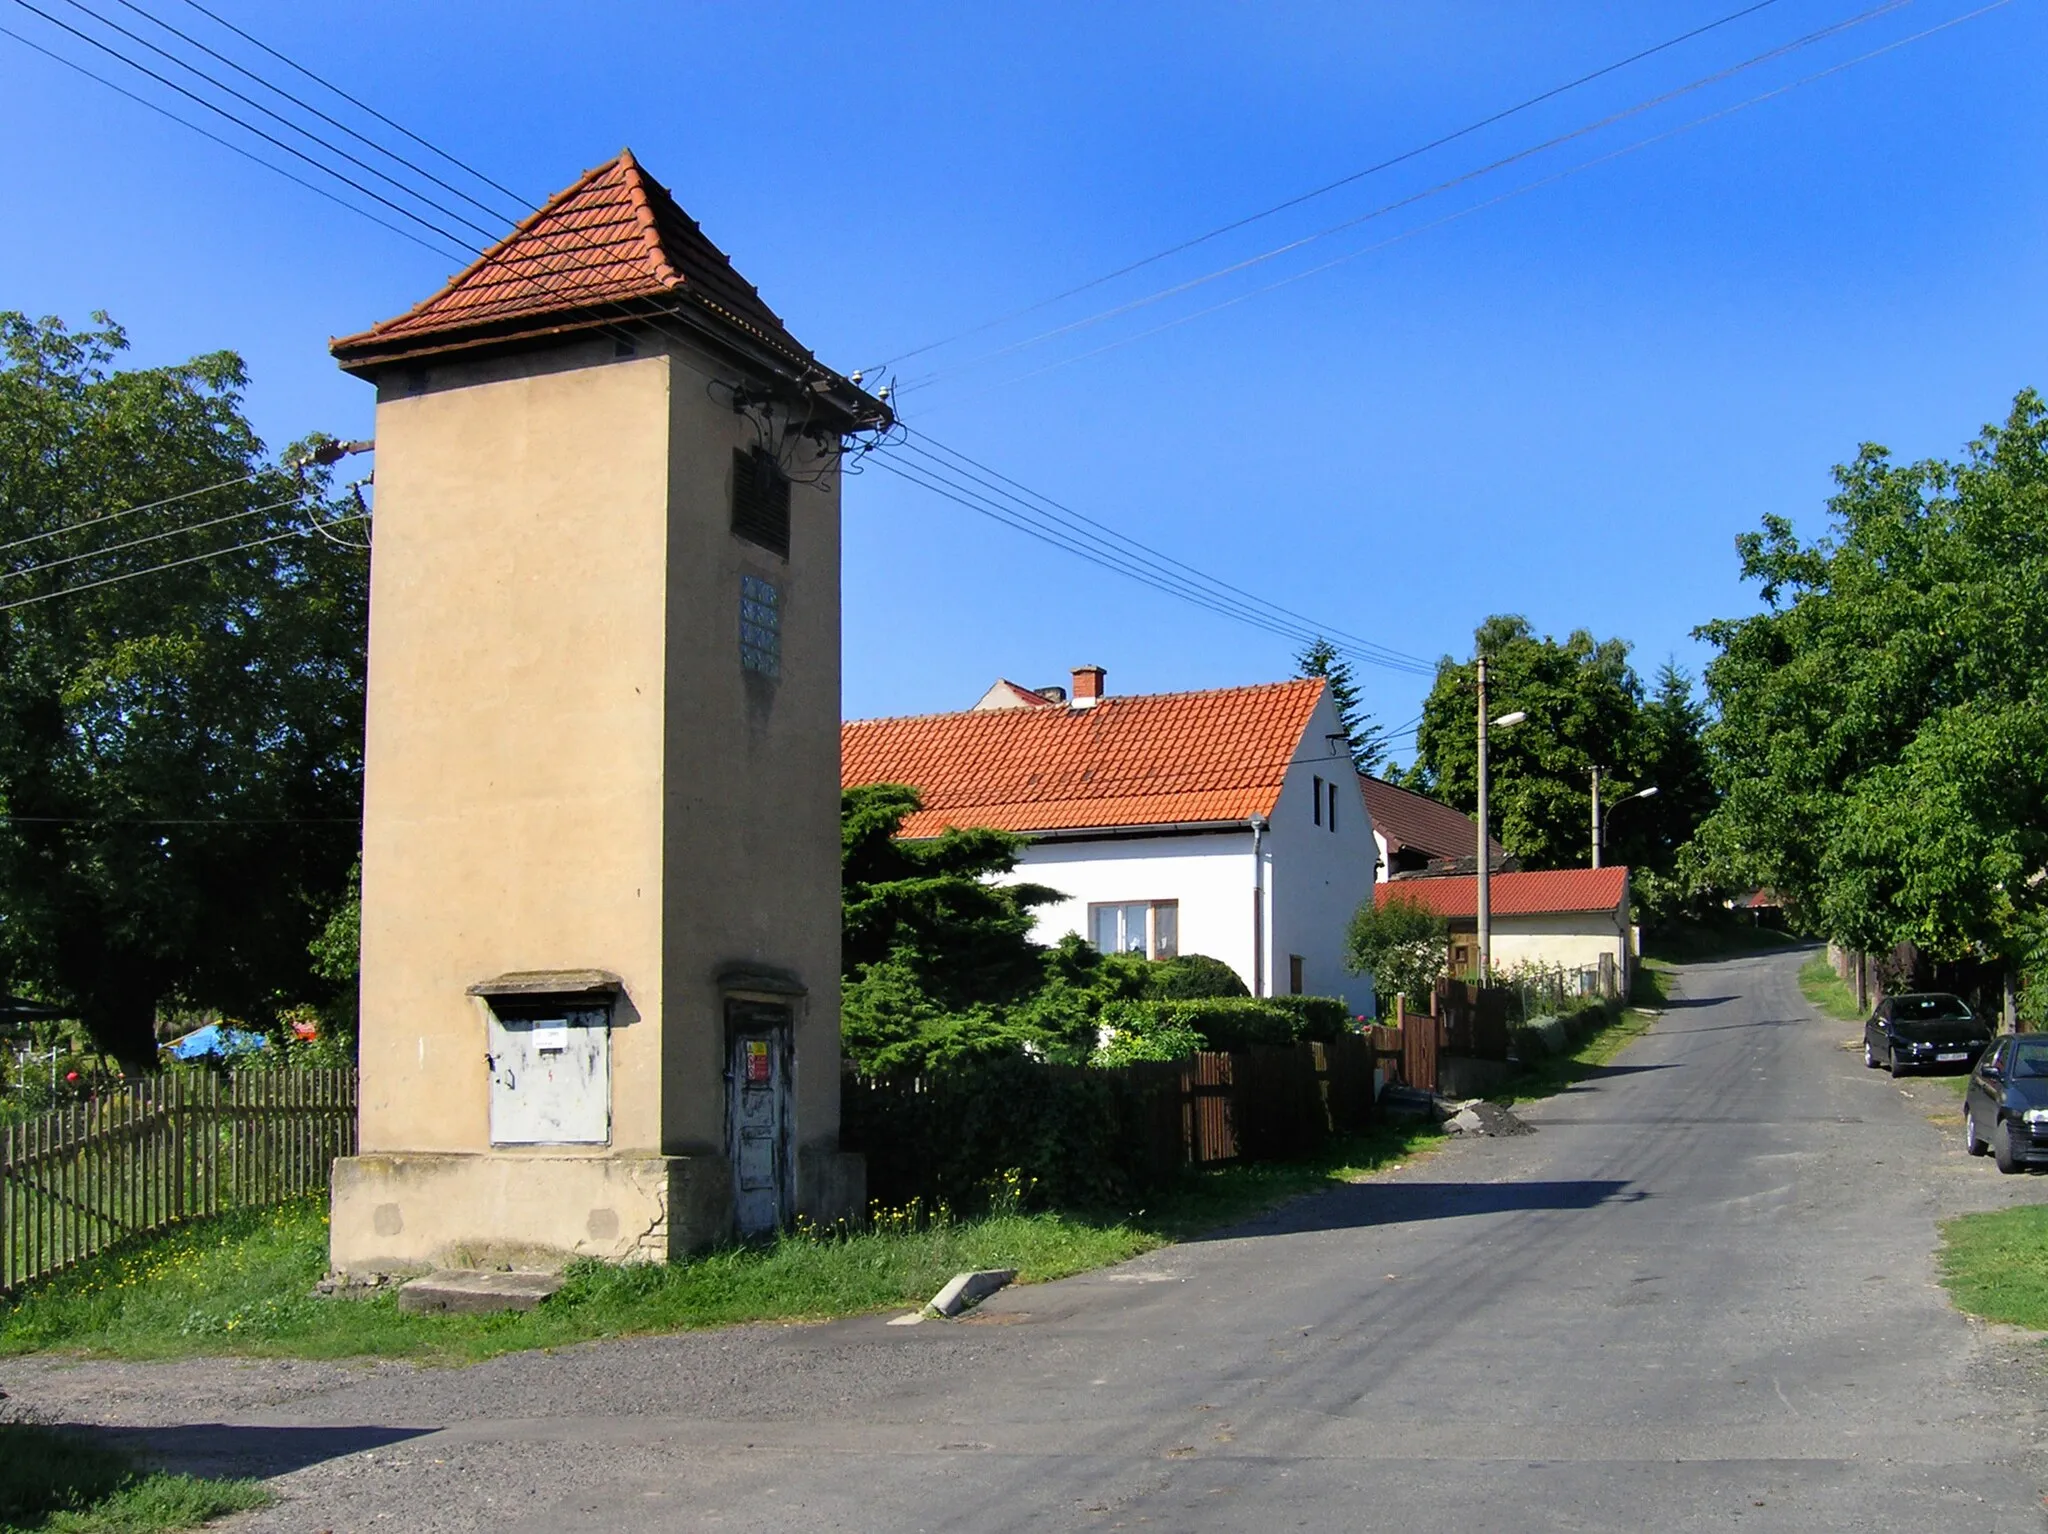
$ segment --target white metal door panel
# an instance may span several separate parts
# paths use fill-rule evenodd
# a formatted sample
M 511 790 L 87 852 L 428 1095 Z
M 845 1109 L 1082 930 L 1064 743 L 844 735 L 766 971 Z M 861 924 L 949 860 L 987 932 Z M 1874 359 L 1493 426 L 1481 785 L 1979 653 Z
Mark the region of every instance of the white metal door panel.
M 607 1012 L 596 1008 L 548 1015 L 502 1017 L 493 1012 L 491 1024 L 491 1137 L 493 1144 L 605 1144 L 610 1138 L 609 1032 Z

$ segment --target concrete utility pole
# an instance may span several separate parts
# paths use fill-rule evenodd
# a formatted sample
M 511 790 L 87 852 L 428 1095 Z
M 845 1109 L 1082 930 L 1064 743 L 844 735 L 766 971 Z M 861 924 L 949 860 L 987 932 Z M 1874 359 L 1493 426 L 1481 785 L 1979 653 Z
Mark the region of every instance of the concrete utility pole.
M 1477 692 L 1476 934 L 1479 981 L 1482 986 L 1486 984 L 1490 971 L 1490 947 L 1491 925 L 1490 899 L 1488 726 L 1487 663 L 1482 653 L 1476 660 Z

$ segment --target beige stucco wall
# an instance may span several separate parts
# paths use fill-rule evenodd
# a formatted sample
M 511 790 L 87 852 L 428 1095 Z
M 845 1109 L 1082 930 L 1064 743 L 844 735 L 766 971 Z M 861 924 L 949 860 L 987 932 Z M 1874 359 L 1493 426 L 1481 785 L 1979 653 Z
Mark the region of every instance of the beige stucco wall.
M 1494 917 L 1491 938 L 1491 957 L 1495 972 L 1507 971 L 1529 962 L 1573 970 L 1597 968 L 1601 952 L 1610 954 L 1619 974 L 1628 974 L 1628 930 L 1619 912 Z
M 666 658 L 671 679 L 666 714 L 663 871 L 671 910 L 664 937 L 664 1148 L 674 1155 L 719 1149 L 724 1135 L 723 1018 L 718 972 L 732 965 L 786 972 L 808 988 L 796 1020 L 795 1141 L 801 1147 L 837 1146 L 839 1092 L 839 952 L 840 480 L 835 471 L 816 486 L 802 482 L 820 466 L 815 448 L 791 446 L 791 555 L 787 561 L 730 533 L 732 452 L 755 444 L 755 431 L 729 406 L 730 395 L 678 366 L 671 397 L 673 502 L 669 530 Z M 782 661 L 779 681 L 742 669 L 738 646 L 739 590 L 744 573 L 771 580 L 781 593 Z
M 789 561 L 730 533 L 732 452 L 759 439 L 707 374 L 738 374 L 680 344 L 621 359 L 607 339 L 518 357 L 389 371 L 379 379 L 376 542 L 372 558 L 362 930 L 362 1153 L 409 1153 L 406 1186 L 425 1211 L 484 1197 L 508 1229 L 530 1225 L 510 1187 L 468 1164 L 474 1158 L 544 1161 L 724 1154 L 724 1018 L 719 973 L 739 967 L 777 972 L 808 990 L 797 1006 L 794 1144 L 800 1206 L 830 1217 L 803 1182 L 846 1187 L 846 1169 L 830 1167 L 838 1120 L 838 941 L 839 489 L 802 484 L 818 450 L 796 453 Z M 587 1148 L 489 1148 L 486 1012 L 466 987 L 509 970 L 610 969 L 624 981 L 612 1039 L 612 1144 Z M 739 665 L 739 581 L 744 572 L 771 580 L 782 594 L 782 674 L 772 682 Z M 363 1254 L 379 1247 L 337 1183 L 336 1262 L 361 1224 Z M 446 1192 L 428 1195 L 427 1154 L 448 1157 Z M 446 1218 L 402 1213 L 409 1230 Z M 494 1217 L 467 1217 L 468 1241 Z
M 486 1012 L 464 992 L 470 984 L 512 970 L 595 966 L 619 973 L 631 1002 L 613 1036 L 613 1145 L 660 1149 L 658 1029 L 661 1005 L 664 550 L 668 483 L 669 363 L 655 357 L 582 367 L 446 366 L 415 394 L 413 374 L 387 375 L 377 407 L 377 530 L 372 557 L 363 863 L 361 1144 L 365 1152 L 487 1149 Z

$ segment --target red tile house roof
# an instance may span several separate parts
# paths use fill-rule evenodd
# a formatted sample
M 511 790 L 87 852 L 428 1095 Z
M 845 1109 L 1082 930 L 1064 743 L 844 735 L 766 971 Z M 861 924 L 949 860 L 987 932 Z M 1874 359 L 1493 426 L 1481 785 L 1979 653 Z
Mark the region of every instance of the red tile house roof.
M 1490 909 L 1495 917 L 1617 911 L 1627 890 L 1628 868 L 1610 868 L 1494 873 L 1490 882 Z M 1383 906 L 1394 900 L 1409 901 L 1446 918 L 1476 918 L 1477 882 L 1475 876 L 1402 878 L 1381 883 L 1376 890 L 1376 904 Z
M 1360 789 L 1374 828 L 1386 838 L 1390 854 L 1408 847 L 1432 857 L 1476 858 L 1476 824 L 1471 818 L 1438 801 L 1372 777 L 1360 775 Z M 1488 839 L 1494 862 L 1505 856 L 1505 849 L 1497 839 Z
M 345 369 L 367 368 L 483 345 L 494 345 L 627 324 L 636 319 L 672 316 L 692 322 L 693 327 L 764 351 L 796 374 L 829 380 L 879 412 L 879 404 L 820 365 L 671 196 L 627 151 L 584 174 L 423 303 L 362 333 L 333 341 L 330 349 Z
M 903 835 L 928 838 L 950 827 L 985 827 L 1026 832 L 1242 821 L 1271 812 L 1325 683 L 1309 679 L 1269 685 L 1190 693 L 1109 697 L 1089 707 L 1018 708 L 851 722 L 842 725 L 842 785 L 901 782 L 919 789 L 925 808 L 905 822 Z

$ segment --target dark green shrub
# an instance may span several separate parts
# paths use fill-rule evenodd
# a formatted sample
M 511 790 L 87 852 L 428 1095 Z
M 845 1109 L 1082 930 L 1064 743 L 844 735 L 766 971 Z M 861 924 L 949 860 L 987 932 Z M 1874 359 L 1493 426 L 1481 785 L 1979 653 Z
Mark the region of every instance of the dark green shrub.
M 1248 988 L 1234 969 L 1222 961 L 1202 954 L 1186 954 L 1151 964 L 1146 979 L 1145 997 L 1157 1000 L 1186 1000 L 1250 996 Z

